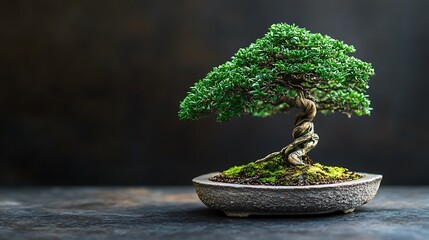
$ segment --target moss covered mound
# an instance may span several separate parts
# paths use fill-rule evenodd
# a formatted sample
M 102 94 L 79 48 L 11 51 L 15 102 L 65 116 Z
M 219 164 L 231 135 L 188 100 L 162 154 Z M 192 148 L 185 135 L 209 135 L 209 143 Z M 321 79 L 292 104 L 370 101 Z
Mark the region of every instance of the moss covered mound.
M 325 184 L 342 182 L 359 179 L 361 176 L 342 167 L 330 166 L 325 166 L 319 163 L 309 164 L 305 166 L 295 166 L 285 165 L 284 161 L 281 157 L 277 157 L 265 162 L 259 163 L 252 162 L 245 165 L 232 167 L 220 173 L 220 175 L 211 178 L 212 181 L 255 185 L 297 186 Z

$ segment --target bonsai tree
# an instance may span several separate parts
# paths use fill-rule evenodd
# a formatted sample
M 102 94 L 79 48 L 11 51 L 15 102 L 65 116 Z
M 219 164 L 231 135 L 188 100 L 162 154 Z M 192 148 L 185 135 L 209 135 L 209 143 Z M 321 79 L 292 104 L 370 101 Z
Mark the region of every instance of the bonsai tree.
M 227 62 L 215 68 L 191 88 L 186 97 L 180 104 L 179 118 L 195 120 L 206 116 L 213 112 L 217 114 L 217 121 L 221 122 L 246 114 L 250 114 L 257 117 L 265 117 L 289 112 L 293 108 L 299 108 L 303 110 L 296 115 L 295 126 L 292 132 L 293 142 L 282 149 L 256 161 L 256 163 L 261 163 L 271 159 L 279 159 L 294 166 L 312 163 L 307 154 L 317 145 L 319 138 L 314 131 L 313 119 L 318 111 L 324 114 L 339 112 L 348 115 L 369 115 L 371 110 L 368 96 L 365 92 L 368 88 L 368 79 L 375 73 L 371 65 L 347 54 L 355 51 L 354 47 L 325 35 L 311 33 L 305 29 L 297 26 L 281 23 L 272 25 L 264 36 L 246 48 L 239 49 L 237 53 Z

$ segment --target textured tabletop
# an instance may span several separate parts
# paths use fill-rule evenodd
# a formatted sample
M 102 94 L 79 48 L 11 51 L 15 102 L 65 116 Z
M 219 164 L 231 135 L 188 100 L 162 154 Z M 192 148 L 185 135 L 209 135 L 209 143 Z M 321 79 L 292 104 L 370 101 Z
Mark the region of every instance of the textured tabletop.
M 82 187 L 64 188 L 60 187 L 50 188 L 0 188 L 0 239 L 170 239 L 295 239 L 408 239 L 429 239 L 429 187 L 382 187 L 372 202 L 349 214 L 338 213 L 318 216 L 292 217 L 269 217 L 227 218 L 223 213 L 208 209 L 199 201 L 192 187 L 159 187 L 154 188 L 136 187 Z

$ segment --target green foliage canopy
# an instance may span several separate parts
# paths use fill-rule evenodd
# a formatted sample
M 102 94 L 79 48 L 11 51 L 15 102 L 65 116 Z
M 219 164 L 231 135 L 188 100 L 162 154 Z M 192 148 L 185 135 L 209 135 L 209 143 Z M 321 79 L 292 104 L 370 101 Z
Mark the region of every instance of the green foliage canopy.
M 247 48 L 241 48 L 230 60 L 215 68 L 193 86 L 186 97 L 180 104 L 179 117 L 183 119 L 199 119 L 213 112 L 217 112 L 217 121 L 221 122 L 243 114 L 250 114 L 260 117 L 270 116 L 279 113 L 287 113 L 294 105 L 294 99 L 299 92 L 311 97 L 315 102 L 318 110 L 323 113 L 341 112 L 348 114 L 364 115 L 370 113 L 370 102 L 365 92 L 368 87 L 368 79 L 375 73 L 370 63 L 364 62 L 348 54 L 355 51 L 354 47 L 325 35 L 311 33 L 305 29 L 297 26 L 281 23 L 272 25 L 264 37 L 258 39 Z

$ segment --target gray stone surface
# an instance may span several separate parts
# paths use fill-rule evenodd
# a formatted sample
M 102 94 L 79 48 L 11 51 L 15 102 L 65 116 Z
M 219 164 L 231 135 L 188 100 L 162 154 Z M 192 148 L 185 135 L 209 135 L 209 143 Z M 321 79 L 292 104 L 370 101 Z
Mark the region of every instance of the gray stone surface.
M 146 239 L 217 239 L 330 239 L 408 239 L 429 239 L 429 187 L 381 187 L 374 200 L 349 214 L 333 214 L 298 217 L 264 217 L 230 218 L 218 211 L 212 210 L 203 205 L 196 195 L 193 188 L 188 187 L 149 188 L 141 187 L 129 188 L 123 187 L 107 188 L 0 188 L 0 239 Z
M 328 213 L 338 211 L 342 211 L 348 213 L 353 212 L 354 209 L 369 202 L 373 199 L 379 187 L 382 177 L 381 175 L 362 173 L 357 173 L 363 176 L 361 179 L 341 183 L 305 186 L 273 186 L 247 185 L 226 183 L 210 181 L 209 179 L 220 173 L 212 173 L 200 176 L 193 179 L 194 184 L 197 193 L 202 202 L 211 208 L 224 211 L 228 216 L 235 217 L 246 217 L 250 215 L 299 215 Z

